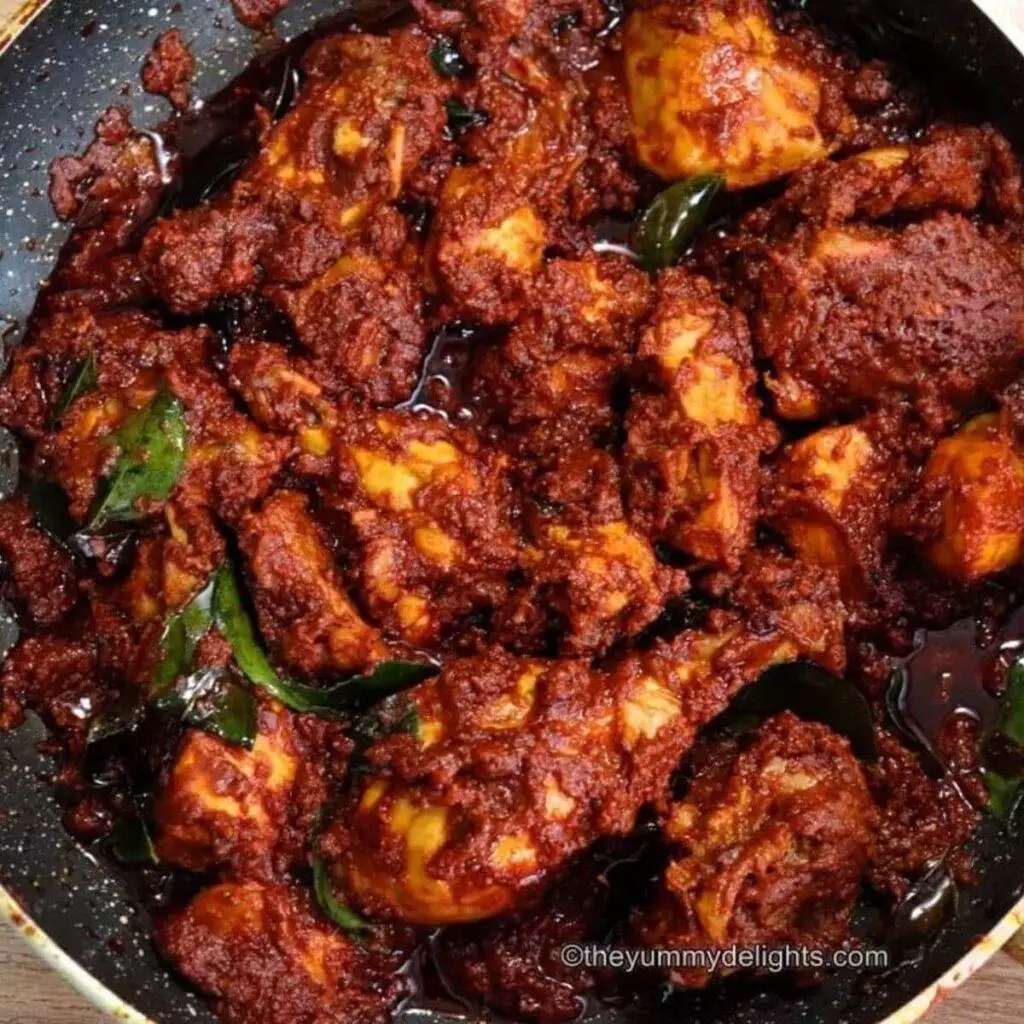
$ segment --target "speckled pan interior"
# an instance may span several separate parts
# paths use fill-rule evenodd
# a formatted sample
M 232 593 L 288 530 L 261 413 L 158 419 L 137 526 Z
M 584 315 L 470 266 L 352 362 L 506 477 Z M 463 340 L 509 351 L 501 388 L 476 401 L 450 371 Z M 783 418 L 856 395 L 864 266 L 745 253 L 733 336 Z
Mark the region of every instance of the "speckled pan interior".
M 223 87 L 254 55 L 254 36 L 235 22 L 226 2 L 151 5 L 147 0 L 103 0 L 92 7 L 75 0 L 53 0 L 0 59 L 0 351 L 18 341 L 39 284 L 53 264 L 67 231 L 55 221 L 46 196 L 46 169 L 53 157 L 82 150 L 100 113 L 114 102 L 128 105 L 138 126 L 154 126 L 170 113 L 165 103 L 141 93 L 137 72 L 156 35 L 172 26 L 181 27 L 198 61 L 197 93 L 208 96 Z M 0 738 L 0 884 L 70 956 L 118 997 L 163 1024 L 214 1021 L 204 1004 L 166 972 L 151 949 L 147 917 L 138 900 L 138 877 L 118 871 L 71 839 L 63 830 L 51 783 L 55 763 L 38 752 L 43 727 L 32 719 L 18 734 Z M 820 989 L 799 993 L 784 988 L 729 986 L 674 1002 L 662 1020 L 780 1024 L 797 1021 L 861 1024 L 883 1020 L 925 990 L 975 946 L 1024 896 L 1024 843 L 1010 842 L 988 821 L 976 836 L 983 872 L 979 886 L 963 894 L 959 913 L 931 948 L 888 975 L 831 977 Z M 805 0 L 816 15 L 854 33 L 873 52 L 898 56 L 978 115 L 995 121 L 1019 145 L 1024 145 L 1024 59 L 969 0 Z M 337 0 L 299 0 L 277 21 L 280 36 L 291 37 L 345 6 Z M 477 1021 L 474 1013 L 456 1018 L 412 1006 L 400 1016 L 410 1022 Z M 633 1015 L 607 1010 L 592 1019 L 605 1022 L 634 1020 Z M 865 910 L 859 931 L 871 942 L 872 914 Z

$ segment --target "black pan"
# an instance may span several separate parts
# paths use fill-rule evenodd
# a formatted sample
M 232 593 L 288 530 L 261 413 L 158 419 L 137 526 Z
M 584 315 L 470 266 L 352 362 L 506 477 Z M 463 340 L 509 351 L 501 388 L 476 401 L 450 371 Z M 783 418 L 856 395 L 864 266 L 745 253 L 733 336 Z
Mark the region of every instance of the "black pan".
M 255 38 L 235 21 L 225 0 L 170 5 L 164 0 L 97 0 L 93 8 L 72 0 L 53 0 L 0 59 L 0 368 L 4 346 L 17 343 L 40 282 L 52 267 L 68 230 L 55 222 L 46 194 L 46 170 L 52 158 L 82 150 L 100 113 L 114 102 L 128 105 L 138 126 L 155 126 L 169 114 L 166 103 L 140 92 L 138 70 L 156 35 L 171 27 L 181 27 L 198 61 L 197 93 L 208 97 L 223 88 L 253 58 Z M 37 749 L 45 731 L 32 719 L 18 733 L 0 738 L 0 882 L 35 922 L 87 972 L 132 1007 L 164 1024 L 215 1024 L 202 1001 L 169 975 L 152 950 L 142 893 L 153 899 L 146 876 L 122 871 L 76 843 L 63 830 L 51 783 L 56 764 Z M 816 989 L 799 992 L 780 986 L 729 986 L 675 1000 L 659 1019 L 714 1024 L 729 1022 L 863 1024 L 880 1021 L 926 990 L 995 927 L 1024 895 L 1024 844 L 1010 840 L 988 819 L 975 837 L 982 873 L 979 885 L 962 893 L 958 912 L 931 946 L 885 974 L 838 974 Z M 801 0 L 818 17 L 855 37 L 866 53 L 897 58 L 977 117 L 993 120 L 1019 146 L 1024 146 L 1024 58 L 969 0 Z M 297 0 L 277 21 L 279 35 L 288 39 L 352 5 L 344 0 Z M 403 1018 L 427 1024 L 466 1018 L 409 1008 Z M 632 1021 L 624 1011 L 599 1012 L 601 1021 Z M 871 941 L 872 915 L 866 910 L 858 928 Z

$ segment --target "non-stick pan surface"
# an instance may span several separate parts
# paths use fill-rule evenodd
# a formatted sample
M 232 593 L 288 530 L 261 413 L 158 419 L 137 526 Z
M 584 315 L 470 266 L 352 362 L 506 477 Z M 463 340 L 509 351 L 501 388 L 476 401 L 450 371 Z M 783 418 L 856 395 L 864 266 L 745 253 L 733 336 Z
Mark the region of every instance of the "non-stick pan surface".
M 46 194 L 46 170 L 53 157 L 82 150 L 100 113 L 114 102 L 130 106 L 137 126 L 154 126 L 170 113 L 165 103 L 140 92 L 138 70 L 156 35 L 172 26 L 181 27 L 198 60 L 197 94 L 208 97 L 223 88 L 254 57 L 254 37 L 234 20 L 226 2 L 149 5 L 151 0 L 97 0 L 92 7 L 75 0 L 54 0 L 0 60 L 0 333 L 6 346 L 17 342 L 40 283 L 52 267 L 67 230 L 55 221 Z M 148 921 L 139 896 L 147 879 L 118 869 L 72 840 L 63 830 L 51 783 L 56 764 L 38 752 L 43 726 L 31 719 L 18 734 L 0 738 L 0 881 L 42 928 L 91 974 L 127 1002 L 164 1024 L 193 1024 L 214 1019 L 203 1003 L 168 974 L 151 949 Z M 1008 839 L 988 820 L 977 834 L 981 883 L 962 894 L 958 914 L 930 947 L 884 975 L 842 973 L 819 988 L 801 992 L 780 986 L 724 986 L 712 992 L 674 1000 L 659 1016 L 660 1020 L 776 1024 L 801 1021 L 865 1024 L 883 1019 L 930 985 L 979 941 L 1024 895 L 1024 845 Z M 969 0 L 804 0 L 815 15 L 852 34 L 868 53 L 899 58 L 918 75 L 942 85 L 940 94 L 994 122 L 1019 145 L 1024 145 L 1024 59 Z M 277 22 L 281 37 L 293 37 L 346 5 L 338 0 L 298 0 Z M 405 1012 L 408 1020 L 429 1023 L 458 1019 L 413 1008 Z M 635 1012 L 603 1010 L 600 1021 L 636 1021 Z M 873 939 L 869 910 L 858 927 L 868 943 Z

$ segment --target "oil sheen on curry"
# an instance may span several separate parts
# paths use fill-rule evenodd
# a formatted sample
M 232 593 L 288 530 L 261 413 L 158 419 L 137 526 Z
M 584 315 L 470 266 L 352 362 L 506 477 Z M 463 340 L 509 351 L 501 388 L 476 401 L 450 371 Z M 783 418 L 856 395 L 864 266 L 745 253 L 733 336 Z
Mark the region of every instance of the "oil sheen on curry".
M 54 207 L 76 226 L 0 382 L 4 489 L 0 512 L 0 727 L 42 716 L 61 754 L 60 795 L 74 836 L 174 889 L 153 911 L 155 943 L 172 970 L 207 996 L 224 1024 L 383 1023 L 423 991 L 515 1021 L 570 1022 L 591 1006 L 738 983 L 726 970 L 653 970 L 633 976 L 564 965 L 566 942 L 687 950 L 795 946 L 828 952 L 853 946 L 857 908 L 870 899 L 895 930 L 924 886 L 931 903 L 976 878 L 968 841 L 985 814 L 1013 826 L 1024 789 L 1024 666 L 1018 664 L 1024 525 L 1024 192 L 1017 156 L 998 131 L 948 112 L 904 75 L 766 0 L 641 0 L 626 10 L 594 0 L 415 0 L 402 18 L 316 34 L 291 48 L 284 88 L 266 90 L 245 77 L 229 90 L 238 160 L 212 168 L 187 151 L 202 110 L 186 111 L 152 134 L 110 109 L 86 152 L 50 168 Z M 185 107 L 192 58 L 178 36 L 153 53 L 145 75 Z

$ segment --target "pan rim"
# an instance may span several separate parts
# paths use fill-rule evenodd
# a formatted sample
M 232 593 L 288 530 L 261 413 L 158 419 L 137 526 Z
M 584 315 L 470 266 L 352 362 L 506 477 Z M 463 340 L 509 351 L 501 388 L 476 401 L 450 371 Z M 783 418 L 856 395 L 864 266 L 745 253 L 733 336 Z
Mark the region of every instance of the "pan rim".
M 131 1024 L 158 1024 L 113 992 L 69 954 L 32 919 L 9 889 L 0 884 L 0 917 L 7 922 L 42 961 L 91 1004 L 115 1020 Z M 914 1024 L 948 995 L 963 985 L 1001 950 L 1017 931 L 1024 928 L 1024 896 L 1016 904 L 946 971 L 878 1024 Z M 1018 51 L 1024 56 L 1024 17 L 1018 22 L 1008 8 L 1015 0 L 970 0 Z M 24 0 L 9 16 L 0 19 L 0 59 L 18 37 L 49 4 L 51 0 Z

